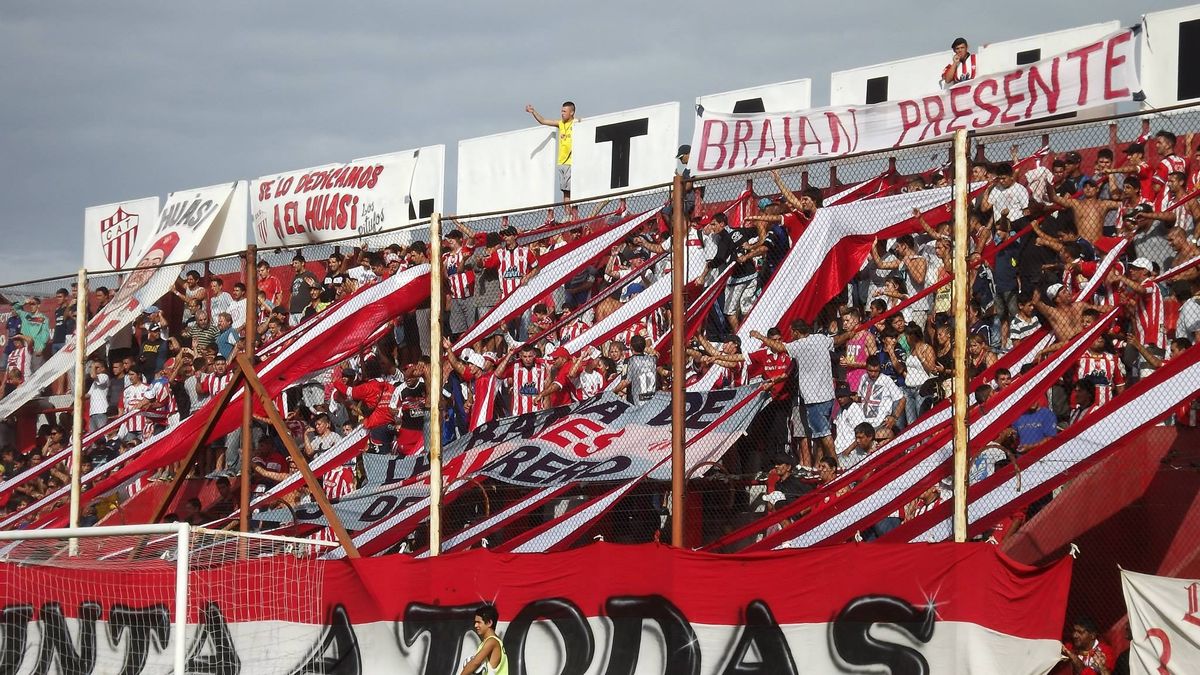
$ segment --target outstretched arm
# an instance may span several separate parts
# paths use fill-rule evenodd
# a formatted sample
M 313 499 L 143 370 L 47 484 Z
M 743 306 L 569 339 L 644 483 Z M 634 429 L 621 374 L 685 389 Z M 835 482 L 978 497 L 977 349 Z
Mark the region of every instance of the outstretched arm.
M 756 331 L 751 331 L 750 337 L 760 340 L 768 348 L 777 353 L 786 353 L 787 349 L 786 345 L 783 341 L 770 338 Z
M 538 113 L 532 104 L 528 104 L 525 108 L 525 111 L 530 114 L 536 120 L 538 124 L 542 125 L 555 127 L 557 128 L 558 124 L 556 121 L 547 119 Z

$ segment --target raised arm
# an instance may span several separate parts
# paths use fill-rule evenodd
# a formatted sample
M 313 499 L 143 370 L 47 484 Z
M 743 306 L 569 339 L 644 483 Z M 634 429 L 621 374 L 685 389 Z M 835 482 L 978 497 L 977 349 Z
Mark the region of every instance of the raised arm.
M 465 373 L 466 368 L 466 364 L 462 362 L 452 349 L 452 344 L 448 338 L 443 338 L 442 346 L 450 366 L 453 370 L 461 376 Z
M 558 124 L 556 121 L 547 119 L 539 114 L 532 104 L 528 104 L 525 108 L 525 111 L 531 115 L 540 125 L 549 126 L 557 128 Z
M 798 212 L 802 210 L 802 208 L 799 200 L 793 192 L 789 190 L 776 170 L 772 170 L 771 175 L 781 194 L 791 209 Z
M 952 238 L 939 233 L 929 225 L 920 209 L 913 207 L 912 212 L 913 216 L 916 218 L 918 223 L 926 234 L 935 239 L 940 239 L 948 241 Z
M 782 354 L 787 352 L 787 346 L 783 341 L 770 338 L 757 331 L 751 331 L 750 337 L 757 339 L 774 352 Z

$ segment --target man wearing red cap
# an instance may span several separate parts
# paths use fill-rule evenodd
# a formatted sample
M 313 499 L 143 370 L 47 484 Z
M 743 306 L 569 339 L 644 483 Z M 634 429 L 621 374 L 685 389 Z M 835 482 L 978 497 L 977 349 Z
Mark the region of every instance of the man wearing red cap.
M 576 400 L 577 388 L 575 381 L 579 363 L 574 362 L 570 353 L 566 348 L 560 346 L 552 352 L 551 357 L 552 381 L 540 392 L 539 396 L 542 400 L 542 405 L 548 407 L 555 407 L 567 405 Z

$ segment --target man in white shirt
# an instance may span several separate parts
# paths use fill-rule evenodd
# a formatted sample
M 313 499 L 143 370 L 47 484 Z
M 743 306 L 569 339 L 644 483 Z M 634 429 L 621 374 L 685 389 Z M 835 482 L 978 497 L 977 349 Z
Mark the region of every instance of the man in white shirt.
M 89 431 L 94 432 L 107 423 L 108 397 L 108 391 L 111 379 L 104 364 L 100 362 L 92 362 L 90 366 L 91 384 L 88 390 L 89 412 Z
M 833 421 L 835 450 L 838 454 L 839 464 L 842 468 L 846 468 L 845 455 L 854 447 L 856 435 L 856 429 L 865 422 L 865 418 L 863 406 L 857 399 L 857 395 L 852 392 L 846 384 L 838 384 L 835 391 L 835 397 L 837 401 L 839 410 Z
M 831 354 L 837 347 L 853 338 L 857 333 L 847 331 L 835 337 L 812 333 L 810 325 L 804 320 L 795 320 L 791 326 L 793 339 L 790 343 L 772 339 L 756 331 L 752 331 L 750 336 L 759 340 L 770 349 L 778 353 L 788 353 L 796 364 L 797 376 L 797 391 L 804 405 L 809 438 L 814 440 L 819 448 L 819 454 L 814 447 L 814 459 L 819 459 L 818 455 L 836 462 L 836 455 L 832 434 L 832 415 L 834 399 L 834 385 Z
M 879 354 L 868 356 L 866 363 L 866 375 L 859 381 L 858 394 L 864 411 L 865 421 L 876 428 L 885 427 L 891 429 L 895 427 L 898 421 L 904 419 L 905 398 L 904 394 L 890 377 L 881 375 L 881 368 Z
M 1024 211 L 1029 205 L 1029 189 L 1015 181 L 1012 165 L 1008 163 L 1000 163 L 993 168 L 996 175 L 992 186 L 985 195 L 982 204 L 982 210 L 991 212 L 993 221 L 1005 218 L 1012 222 L 1022 217 Z
M 231 304 L 233 300 L 229 293 L 223 291 L 223 280 L 218 277 L 213 277 L 209 283 L 209 290 L 210 316 L 217 316 L 222 313 L 228 312 Z
M 234 285 L 232 300 L 229 305 L 227 312 L 230 315 L 233 327 L 241 329 L 245 324 L 247 313 L 246 287 L 243 283 L 239 282 Z
M 1200 340 L 1200 277 L 1190 281 L 1191 297 L 1181 304 L 1178 317 L 1175 337 L 1188 339 L 1194 343 Z

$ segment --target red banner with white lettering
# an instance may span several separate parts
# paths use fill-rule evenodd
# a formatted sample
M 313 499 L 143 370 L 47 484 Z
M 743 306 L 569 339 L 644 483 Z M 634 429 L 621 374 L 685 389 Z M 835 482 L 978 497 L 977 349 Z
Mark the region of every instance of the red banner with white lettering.
M 795 674 L 861 672 L 1033 675 L 1045 672 L 1059 660 L 1061 631 L 1072 567 L 1070 556 L 1042 569 L 1016 563 L 991 546 L 953 544 L 841 546 L 802 551 L 716 556 L 650 544 L 635 546 L 599 544 L 553 554 L 515 555 L 478 550 L 421 560 L 396 555 L 340 561 L 316 561 L 285 555 L 197 567 L 189 574 L 187 673 L 457 673 L 481 642 L 471 627 L 481 602 L 494 602 L 509 673 L 754 673 Z M 54 564 L 55 584 L 41 584 L 42 565 L 0 564 L 0 593 L 6 618 L 6 651 L 12 671 L 32 672 L 37 662 L 70 664 L 70 672 L 166 672 L 173 652 L 174 560 L 155 558 L 91 568 Z M 295 598 L 298 578 L 307 585 L 307 597 Z M 293 605 L 312 608 L 300 616 Z

